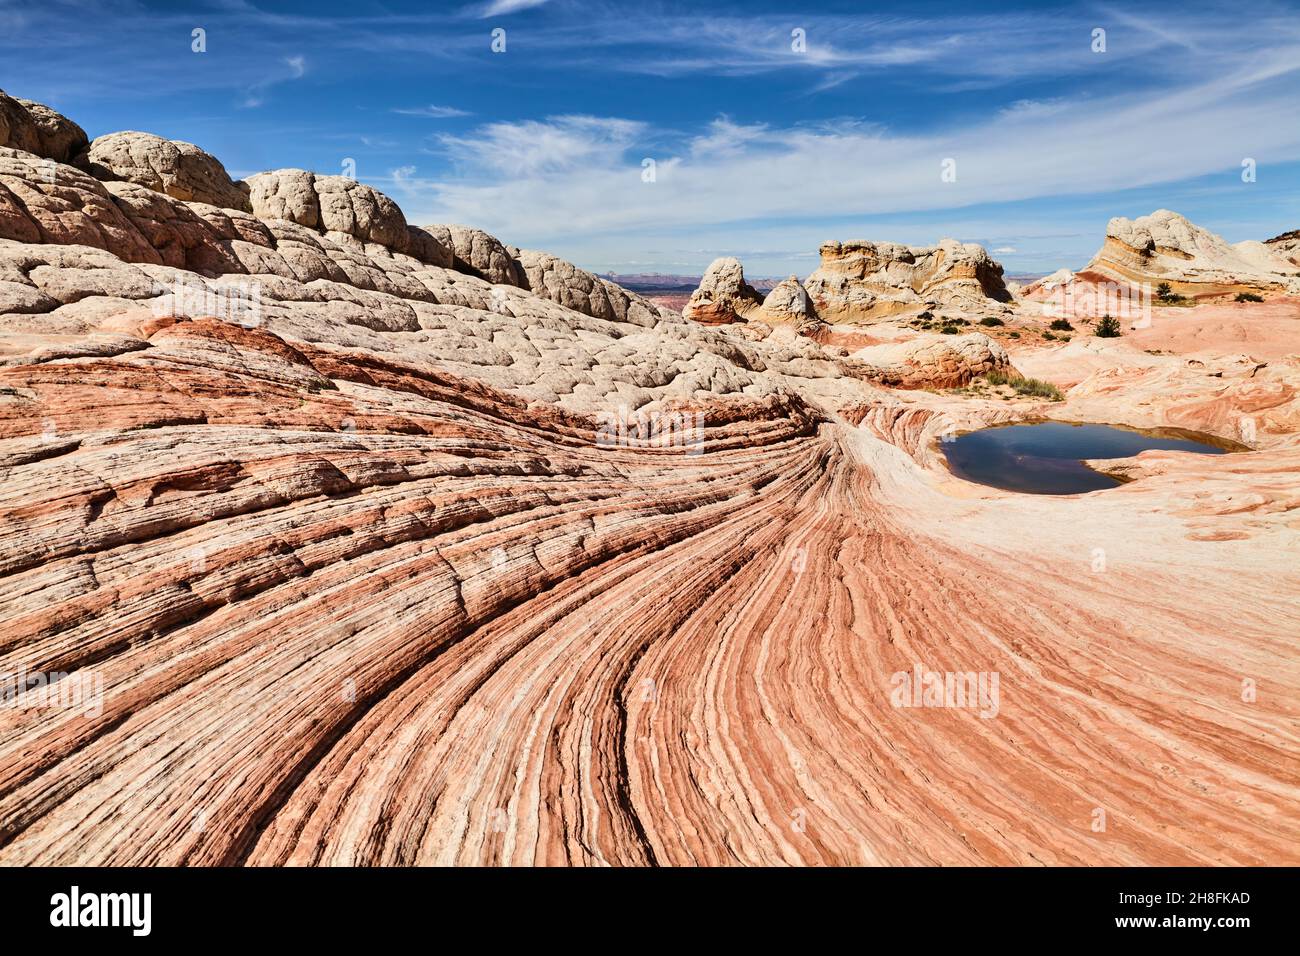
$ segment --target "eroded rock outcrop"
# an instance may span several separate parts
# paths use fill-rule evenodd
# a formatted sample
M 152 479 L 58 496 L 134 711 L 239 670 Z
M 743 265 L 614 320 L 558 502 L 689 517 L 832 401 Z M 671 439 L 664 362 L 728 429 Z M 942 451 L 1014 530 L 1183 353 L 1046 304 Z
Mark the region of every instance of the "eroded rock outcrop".
M 482 230 L 467 226 L 434 224 L 422 228 L 453 253 L 454 268 L 480 277 L 492 283 L 520 286 L 524 283 L 521 267 L 501 241 Z
M 637 325 L 651 325 L 659 316 L 674 314 L 639 295 L 634 294 L 612 282 L 547 253 L 521 249 L 514 258 L 521 272 L 511 284 L 517 284 L 535 294 L 586 315 Z
M 712 262 L 683 310 L 683 315 L 687 318 L 705 325 L 725 324 L 740 321 L 760 307 L 764 298 L 744 280 L 743 268 L 739 260 L 733 257 L 721 257 Z
M 762 306 L 765 316 L 769 318 L 791 321 L 798 323 L 815 320 L 817 315 L 806 289 L 797 277 L 793 275 L 774 286 L 764 299 Z
M 1067 268 L 1061 268 L 1025 286 L 1020 290 L 1019 297 L 1029 299 L 1042 299 L 1049 296 L 1059 289 L 1067 286 L 1076 281 L 1075 273 Z
M 926 391 L 888 392 L 864 380 L 941 384 L 1005 358 L 980 335 L 844 359 L 782 323 L 706 329 L 547 254 L 516 250 L 474 230 L 432 228 L 422 252 L 373 195 L 294 174 L 263 181 L 252 213 L 179 199 L 131 181 L 104 182 L 26 150 L 0 147 L 0 674 L 50 675 L 56 695 L 15 692 L 0 710 L 0 864 L 387 865 L 1285 864 L 1297 862 L 1293 720 L 1300 673 L 1289 635 L 1300 632 L 1296 593 L 1296 370 L 1205 361 L 1203 369 L 1133 348 L 1077 385 L 1081 402 L 1217 427 L 1257 417 L 1260 453 L 1199 460 L 1138 459 L 1141 480 L 1110 492 L 1037 501 L 957 482 L 929 459 L 946 428 L 1011 420 L 1011 403 L 964 403 Z M 890 692 L 921 667 L 1001 678 L 970 706 L 912 710 Z M 1268 692 L 1243 702 L 1242 675 L 1267 674 Z M 1090 825 L 1099 806 L 1115 824 L 1101 839 Z M 1176 370 L 1180 397 L 1170 406 L 1159 389 Z
M 126 180 L 98 181 L 80 169 L 59 164 L 51 177 L 49 161 L 19 150 L 0 148 L 0 311 L 25 316 L 27 334 L 99 335 L 111 322 L 112 334 L 142 335 L 156 320 L 213 316 L 309 341 L 359 347 L 468 373 L 527 398 L 591 409 L 612 402 L 635 409 L 655 400 L 681 401 L 703 394 L 774 395 L 786 386 L 763 372 L 769 363 L 797 362 L 805 375 L 840 377 L 832 361 L 810 366 L 799 354 L 771 351 L 762 359 L 746 344 L 708 331 L 553 256 L 508 249 L 488 233 L 463 227 L 408 228 L 392 200 L 353 182 L 294 170 L 251 177 L 254 213 L 178 199 Z M 649 360 L 633 362 L 643 349 Z
M 108 182 L 103 185 L 118 208 L 144 239 L 157 253 L 163 265 L 211 276 L 246 271 L 227 241 L 239 235 L 224 235 L 214 230 L 212 223 L 192 204 L 177 201 L 162 193 L 131 182 Z
M 1265 245 L 1271 253 L 1284 258 L 1300 271 L 1300 229 L 1282 234 L 1265 241 Z
M 799 334 L 821 341 L 829 327 L 820 319 L 804 286 L 796 276 L 792 275 L 774 286 L 764 298 L 762 308 L 753 314 L 754 319 L 769 323 L 792 325 Z
M 1010 297 L 1003 281 L 1003 269 L 981 246 L 944 239 L 936 247 L 911 247 L 895 243 L 877 243 L 862 241 L 824 243 L 820 249 L 820 266 L 804 281 L 819 316 L 829 322 L 859 322 L 936 308 L 959 314 L 1001 312 Z
M 1269 293 L 1300 293 L 1300 281 L 1295 264 L 1288 257 L 1288 240 L 1270 243 L 1251 241 L 1229 244 L 1223 238 L 1188 221 L 1185 217 L 1165 209 L 1131 220 L 1119 216 L 1109 221 L 1103 246 L 1080 274 L 1080 278 L 1092 281 L 1105 280 L 1129 284 L 1168 284 L 1176 294 L 1199 298 L 1223 297 L 1242 292 Z
M 406 220 L 397 204 L 377 190 L 344 176 L 320 175 L 299 169 L 283 169 L 251 176 L 247 181 L 252 212 L 260 218 L 268 220 L 282 219 L 310 229 L 355 239 L 362 243 L 374 243 L 398 252 L 406 252 L 411 242 Z
M 0 146 L 0 238 L 29 243 L 50 243 L 88 246 L 111 251 L 122 260 L 130 262 L 162 263 L 159 253 L 119 209 L 113 197 L 103 184 L 81 171 L 22 150 Z
M 168 140 L 149 133 L 126 131 L 98 137 L 73 162 L 101 181 L 123 181 L 132 183 L 186 202 L 196 202 L 248 212 L 252 211 L 246 184 L 233 182 L 220 161 L 193 144 Z
M 1013 372 L 1009 355 L 1001 345 L 981 333 L 971 334 L 924 336 L 900 343 L 866 347 L 854 353 L 845 364 L 852 373 L 872 382 L 891 388 L 949 388 L 967 385 L 973 379 L 994 371 Z
M 79 125 L 44 105 L 29 100 L 13 98 L 0 89 L 0 147 L 9 147 L 60 163 L 69 162 L 84 149 L 88 141 L 85 133 Z

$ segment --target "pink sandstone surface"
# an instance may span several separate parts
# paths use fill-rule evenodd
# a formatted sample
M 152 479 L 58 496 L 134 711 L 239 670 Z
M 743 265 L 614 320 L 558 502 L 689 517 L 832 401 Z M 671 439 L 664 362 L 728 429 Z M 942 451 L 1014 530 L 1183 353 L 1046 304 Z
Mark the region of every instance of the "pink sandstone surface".
M 518 250 L 467 226 L 410 226 L 390 199 L 359 184 L 284 169 L 232 187 L 203 161 L 231 208 L 178 197 L 179 153 L 158 147 L 132 176 L 104 180 L 76 166 L 72 123 L 0 96 L 0 672 L 94 673 L 103 685 L 101 713 L 34 707 L 0 708 L 0 862 L 8 864 L 1275 864 L 1300 862 L 1298 745 L 1300 594 L 1300 314 L 1280 311 L 1221 355 L 1212 336 L 1157 322 L 1140 344 L 1008 346 L 974 333 L 958 343 L 900 339 L 855 356 L 788 329 L 705 328 L 554 257 Z M 1238 440 L 1249 420 L 1252 451 L 1213 458 L 1155 451 L 1107 465 L 1137 480 L 1105 492 L 1059 497 L 1015 495 L 957 480 L 942 465 L 941 435 L 1038 416 L 1192 429 Z M 892 706 L 891 679 L 915 667 L 1000 674 L 999 713 Z M 980 399 L 947 388 L 1006 363 L 1069 389 L 1064 403 Z M 603 439 L 612 415 L 699 423 L 689 446 Z

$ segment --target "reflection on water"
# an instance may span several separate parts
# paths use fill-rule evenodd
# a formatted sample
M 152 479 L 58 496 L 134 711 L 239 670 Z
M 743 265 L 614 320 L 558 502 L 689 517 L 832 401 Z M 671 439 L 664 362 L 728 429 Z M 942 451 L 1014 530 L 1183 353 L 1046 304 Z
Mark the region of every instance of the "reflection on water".
M 941 444 L 952 473 L 967 480 L 1007 490 L 1039 494 L 1072 494 L 1113 487 L 1121 481 L 1086 467 L 1081 460 L 1129 457 L 1147 449 L 1164 449 L 1222 455 L 1228 448 L 1189 437 L 1170 437 L 1107 425 L 1044 422 L 997 427 L 972 432 Z

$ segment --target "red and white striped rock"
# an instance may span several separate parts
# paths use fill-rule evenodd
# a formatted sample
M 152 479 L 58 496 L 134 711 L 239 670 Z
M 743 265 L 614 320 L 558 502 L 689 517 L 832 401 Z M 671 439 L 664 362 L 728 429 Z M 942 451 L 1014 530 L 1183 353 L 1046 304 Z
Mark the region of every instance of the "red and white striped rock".
M 33 200 L 0 227 L 0 669 L 98 681 L 100 706 L 0 706 L 0 862 L 8 864 L 1297 864 L 1297 741 L 1300 501 L 1294 370 L 1280 362 L 1252 376 L 1154 355 L 1146 365 L 1097 356 L 1057 413 L 1229 429 L 1248 407 L 1260 413 L 1259 451 L 1215 458 L 1149 452 L 1126 464 L 1141 480 L 1094 495 L 1035 498 L 974 486 L 946 474 L 936 440 L 951 429 L 1012 420 L 1044 408 L 870 385 L 854 361 L 783 328 L 752 340 L 699 326 L 554 259 L 501 246 L 520 285 L 484 279 L 474 239 L 444 267 L 364 235 L 142 194 L 69 171 L 47 192 L 35 153 L 0 154 L 0 182 Z M 999 675 L 997 711 L 894 706 L 895 676 L 917 668 Z

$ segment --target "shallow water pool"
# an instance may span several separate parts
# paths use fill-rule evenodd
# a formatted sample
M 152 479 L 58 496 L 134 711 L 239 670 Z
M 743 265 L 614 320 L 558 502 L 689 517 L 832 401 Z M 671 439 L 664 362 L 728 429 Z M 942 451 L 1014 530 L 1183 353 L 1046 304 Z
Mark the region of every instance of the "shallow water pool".
M 1114 487 L 1122 481 L 1087 467 L 1082 460 L 1129 457 L 1147 449 L 1175 450 L 1220 455 L 1231 449 L 1209 436 L 1195 436 L 1190 433 L 1148 432 L 1104 424 L 1075 424 L 1060 422 L 1039 422 L 982 429 L 939 443 L 952 472 L 963 479 L 1006 490 L 1039 494 L 1073 494 Z

